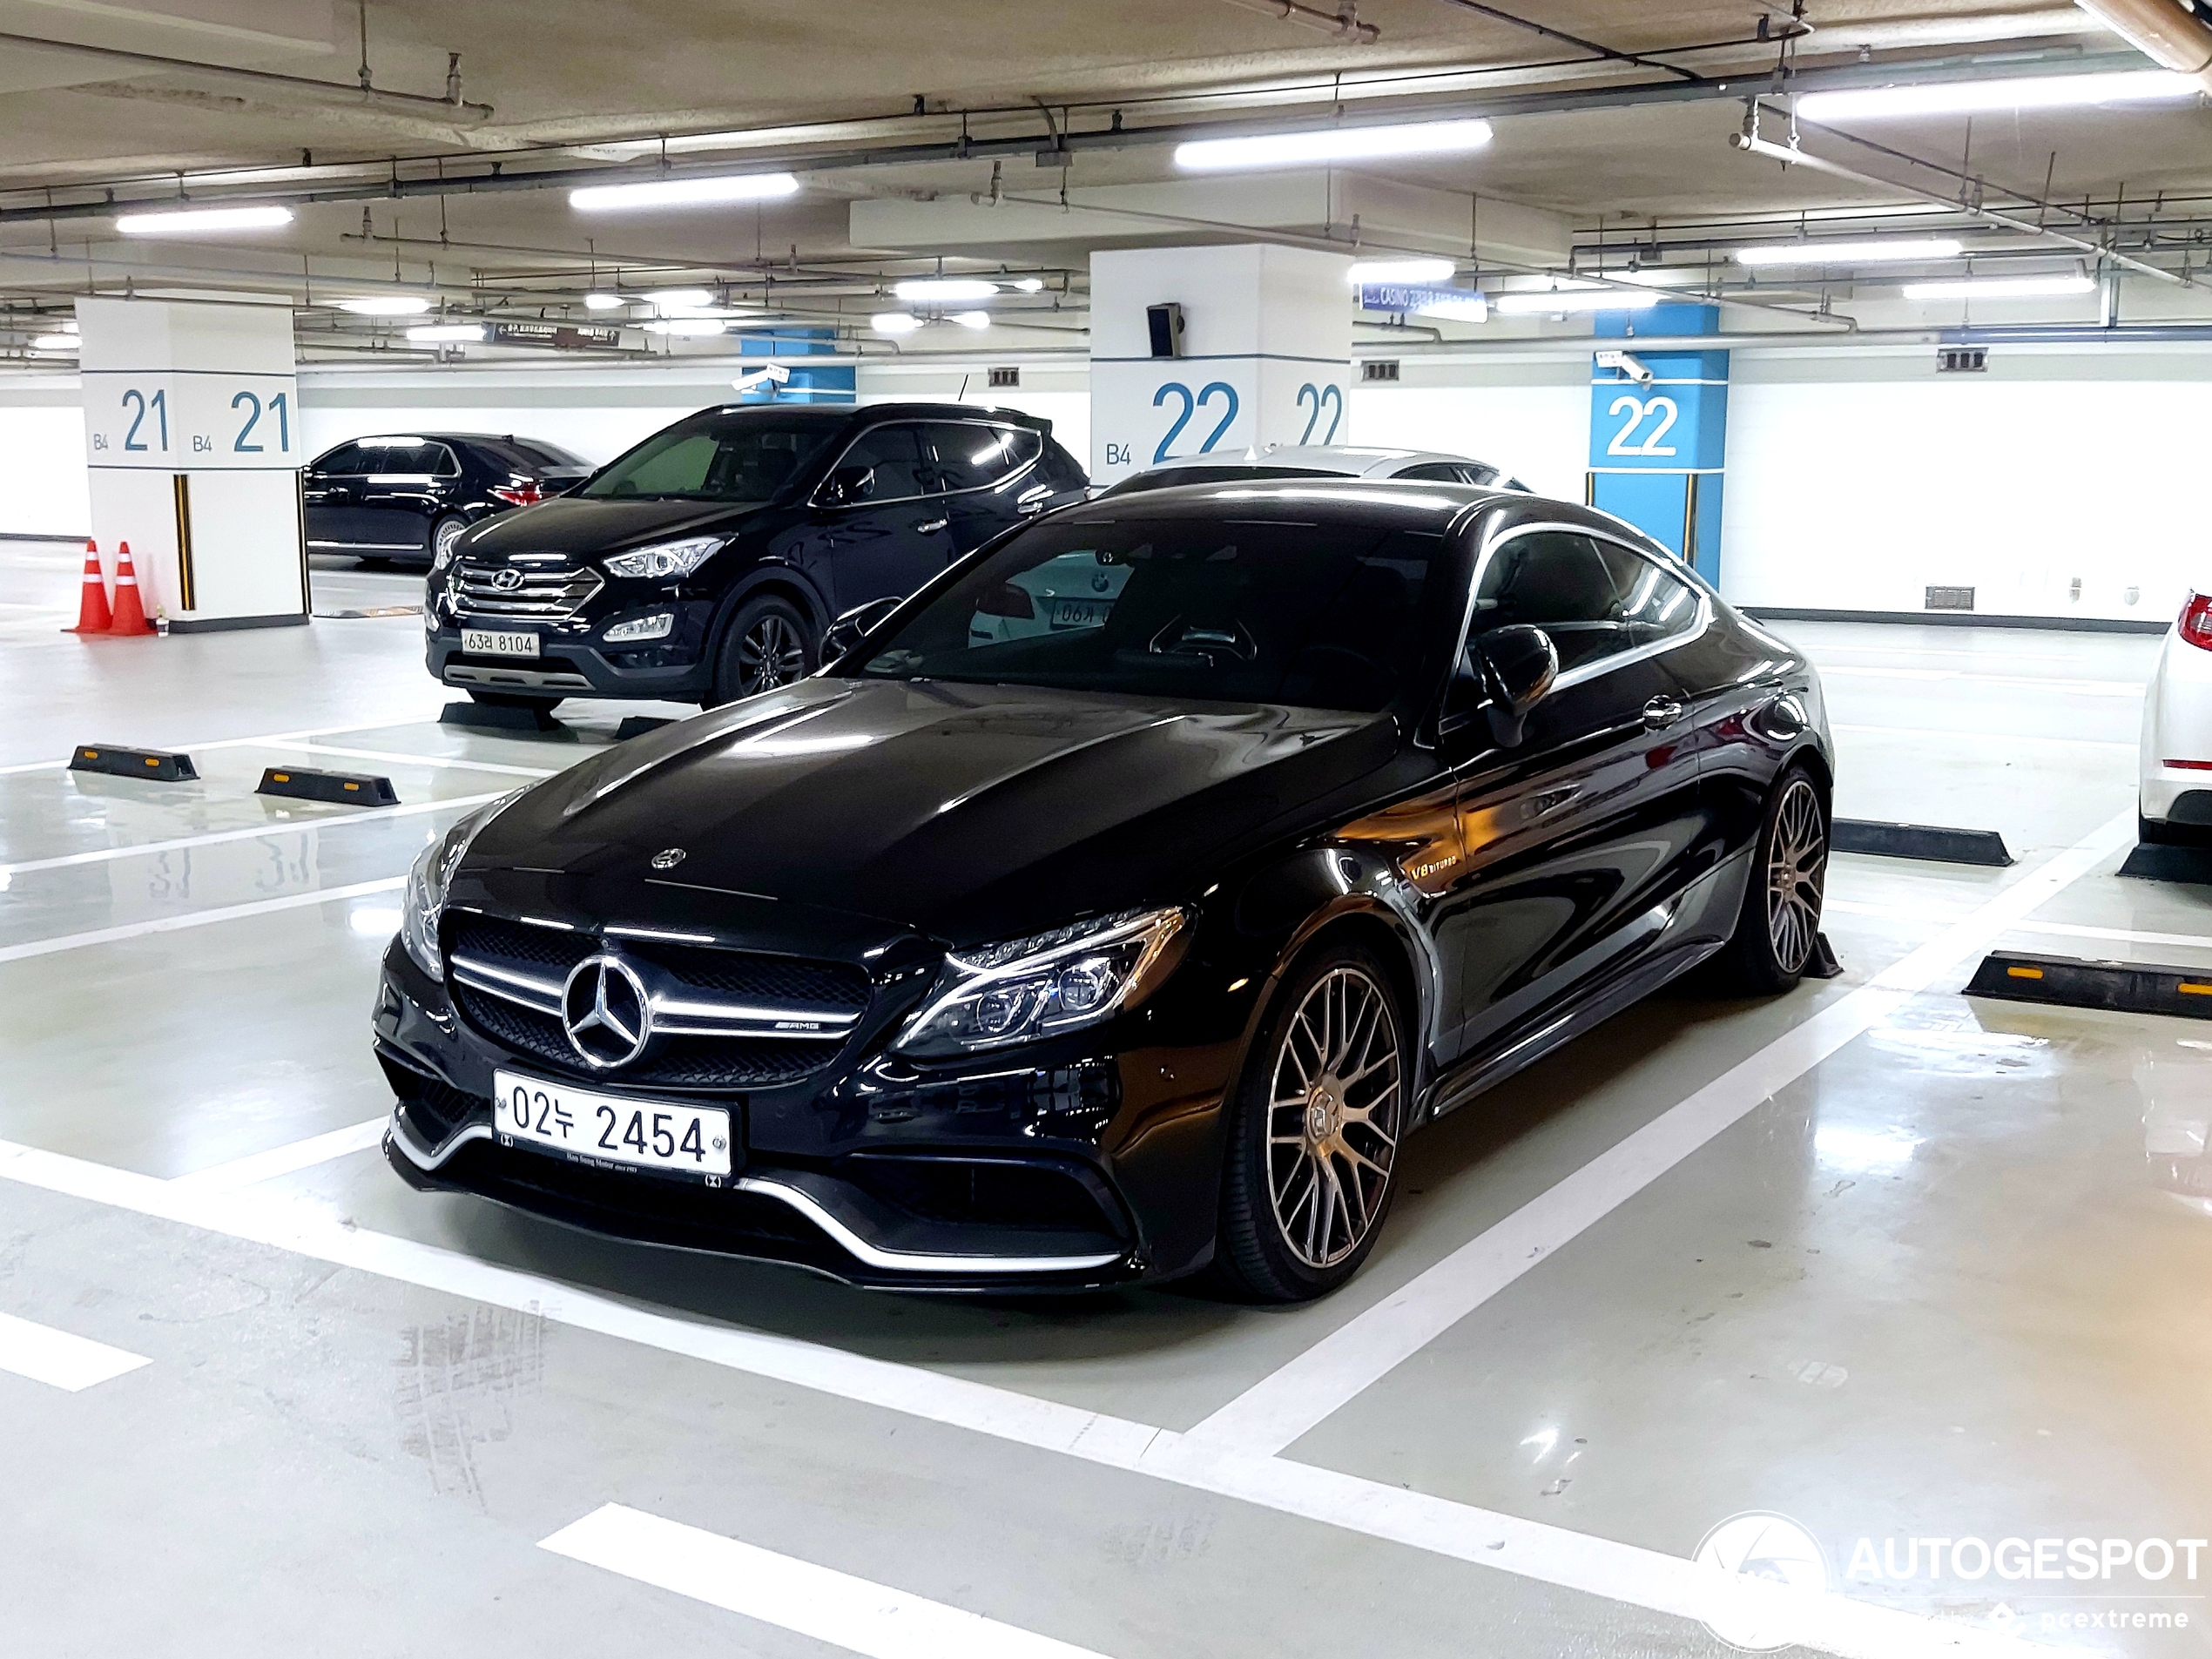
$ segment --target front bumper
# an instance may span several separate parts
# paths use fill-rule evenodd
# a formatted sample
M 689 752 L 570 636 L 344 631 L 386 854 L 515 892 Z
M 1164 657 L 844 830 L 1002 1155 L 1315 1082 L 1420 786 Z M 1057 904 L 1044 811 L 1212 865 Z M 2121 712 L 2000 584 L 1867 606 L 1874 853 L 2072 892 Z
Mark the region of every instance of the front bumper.
M 433 678 L 458 688 L 542 695 L 698 701 L 711 693 L 712 664 L 708 647 L 714 609 L 711 602 L 649 597 L 583 618 L 542 620 L 482 617 L 453 617 L 442 604 L 426 615 L 426 665 Z M 473 656 L 462 651 L 461 629 L 469 627 L 531 631 L 540 636 L 540 656 L 535 659 Z M 674 610 L 678 622 L 667 638 L 633 644 L 609 644 L 601 637 L 606 628 L 633 617 Z
M 412 1188 L 468 1192 L 585 1230 L 650 1243 L 793 1264 L 861 1286 L 948 1292 L 1081 1291 L 1179 1275 L 1210 1258 L 1217 1170 L 1220 1089 L 1164 1100 L 1153 1082 L 1173 1070 L 1150 1049 L 1128 1057 L 1056 1055 L 1029 1067 L 997 1058 L 907 1080 L 880 1062 L 836 1064 L 796 1085 L 735 1093 L 660 1089 L 658 1096 L 728 1104 L 742 1130 L 743 1163 L 719 1185 L 644 1170 L 617 1170 L 502 1137 L 492 1123 L 492 1069 L 549 1075 L 543 1061 L 495 1045 L 459 1015 L 442 987 L 421 974 L 395 943 L 388 953 L 374 1019 L 376 1054 L 399 1098 L 384 1142 L 388 1162 Z

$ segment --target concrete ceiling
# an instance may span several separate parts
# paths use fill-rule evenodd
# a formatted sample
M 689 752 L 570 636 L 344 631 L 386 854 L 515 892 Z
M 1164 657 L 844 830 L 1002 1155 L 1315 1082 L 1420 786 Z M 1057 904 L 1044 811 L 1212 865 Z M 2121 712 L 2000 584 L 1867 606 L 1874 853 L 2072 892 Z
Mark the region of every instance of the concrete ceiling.
M 776 265 L 786 301 L 858 319 L 879 306 L 878 280 L 934 264 L 1048 270 L 1077 306 L 1085 242 L 1186 239 L 1243 224 L 1300 238 L 1362 243 L 1479 253 L 1514 269 L 1552 269 L 1607 233 L 1828 210 L 1923 204 L 1907 194 L 1758 162 L 1730 148 L 1748 91 L 1767 88 L 1791 24 L 1785 4 L 1521 0 L 1522 28 L 1456 0 L 1365 0 L 1356 15 L 1379 35 L 1360 44 L 1268 14 L 1269 0 L 1143 0 L 1014 6 L 995 0 L 546 0 L 525 9 L 491 0 L 372 0 L 366 9 L 370 91 L 360 90 L 361 12 L 312 0 L 0 0 L 0 293 L 21 303 L 124 282 L 308 293 L 391 281 L 476 302 L 570 304 L 595 282 L 750 277 L 734 300 L 769 299 L 761 266 Z M 1860 130 L 1897 155 L 1808 129 L 1805 146 L 1886 178 L 1955 192 L 1946 168 L 2011 196 L 2149 199 L 2186 240 L 2194 218 L 2212 232 L 2212 112 L 2188 105 L 1917 122 Z M 1494 145 L 1467 157 L 1313 175 L 1302 208 L 1287 207 L 1280 178 L 1195 197 L 1145 128 L 1314 119 L 1340 99 L 1348 120 L 1404 108 L 1434 116 L 1566 98 L 1602 106 L 1499 116 Z M 2031 68 L 2128 50 L 2072 6 L 1966 0 L 1810 0 L 1794 67 L 1877 78 L 1934 61 L 1972 73 L 2006 59 Z M 803 193 L 765 206 L 590 218 L 572 211 L 562 188 L 511 188 L 532 173 L 653 168 L 660 138 L 681 168 L 792 166 Z M 151 245 L 118 239 L 100 201 L 173 199 L 181 185 L 192 195 L 294 198 L 296 223 L 255 237 Z M 1118 114 L 1126 138 L 1043 167 L 1034 153 L 1060 131 L 1098 139 Z M 1094 216 L 1067 235 L 1037 231 L 1063 187 Z M 1031 199 L 976 218 L 996 171 L 1000 195 Z M 962 132 L 995 154 L 946 158 Z M 1119 202 L 1121 236 L 1096 215 Z

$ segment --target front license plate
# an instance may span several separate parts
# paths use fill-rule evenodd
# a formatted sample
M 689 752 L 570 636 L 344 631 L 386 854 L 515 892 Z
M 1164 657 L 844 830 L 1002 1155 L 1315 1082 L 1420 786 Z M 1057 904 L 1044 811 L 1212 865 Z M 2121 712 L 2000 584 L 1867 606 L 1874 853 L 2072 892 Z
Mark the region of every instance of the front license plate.
M 525 1142 L 557 1150 L 590 1161 L 713 1177 L 727 1177 L 732 1170 L 732 1115 L 727 1109 L 618 1097 L 500 1070 L 496 1072 L 495 1128 L 503 1143 Z
M 539 637 L 534 632 L 463 628 L 462 631 L 462 651 L 467 654 L 536 658 L 540 655 Z

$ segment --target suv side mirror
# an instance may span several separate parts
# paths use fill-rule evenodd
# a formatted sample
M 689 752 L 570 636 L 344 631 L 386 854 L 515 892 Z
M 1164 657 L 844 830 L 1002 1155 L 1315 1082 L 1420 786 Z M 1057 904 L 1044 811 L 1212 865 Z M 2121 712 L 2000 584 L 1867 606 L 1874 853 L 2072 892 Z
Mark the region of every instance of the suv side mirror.
M 1494 741 L 1502 747 L 1516 747 L 1524 738 L 1526 717 L 1551 689 L 1558 675 L 1558 656 L 1553 642 L 1541 629 L 1524 624 L 1500 627 L 1474 642 L 1456 677 L 1483 699 L 1483 711 Z
M 899 597 L 886 597 L 865 604 L 840 615 L 825 632 L 822 642 L 821 660 L 826 666 L 833 664 L 853 651 L 865 636 L 882 622 L 904 601 Z
M 824 486 L 822 493 L 824 503 L 830 506 L 849 505 L 862 500 L 872 493 L 874 486 L 875 470 L 872 466 L 840 467 L 832 473 Z

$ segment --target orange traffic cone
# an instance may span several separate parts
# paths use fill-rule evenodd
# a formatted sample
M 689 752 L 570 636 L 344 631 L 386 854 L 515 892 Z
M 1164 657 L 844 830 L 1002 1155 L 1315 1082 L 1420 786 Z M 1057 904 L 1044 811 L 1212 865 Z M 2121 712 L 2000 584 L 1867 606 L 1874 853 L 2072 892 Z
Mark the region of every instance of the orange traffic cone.
M 126 540 L 119 544 L 112 619 L 110 632 L 118 635 L 137 635 L 154 631 L 144 610 L 129 547 Z
M 94 542 L 88 538 L 78 624 L 71 631 L 79 634 L 104 634 L 109 632 L 112 624 L 108 597 Z

